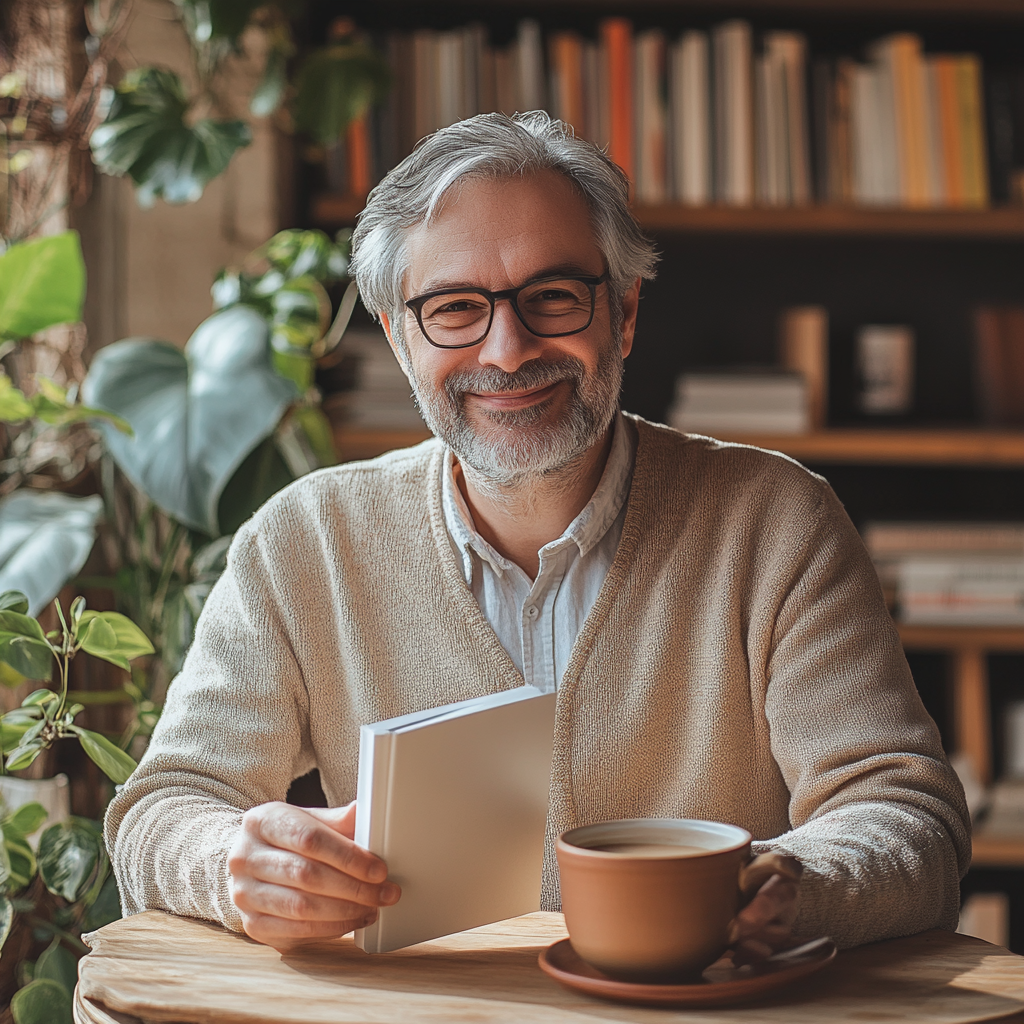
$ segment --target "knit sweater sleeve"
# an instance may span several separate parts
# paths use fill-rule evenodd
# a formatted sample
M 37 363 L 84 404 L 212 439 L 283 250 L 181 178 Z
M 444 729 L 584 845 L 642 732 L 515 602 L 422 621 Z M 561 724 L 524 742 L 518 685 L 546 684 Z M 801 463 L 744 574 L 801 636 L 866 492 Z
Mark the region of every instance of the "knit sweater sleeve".
M 970 824 L 960 784 L 943 754 L 937 730 L 922 705 L 870 561 L 858 535 L 830 488 L 822 484 L 819 514 L 798 553 L 777 612 L 767 672 L 766 708 L 773 754 L 789 787 L 792 830 L 772 841 L 755 844 L 755 852 L 773 849 L 795 855 L 805 866 L 797 931 L 805 937 L 829 934 L 843 947 L 934 928 L 956 928 L 960 879 L 970 860 Z
M 281 599 L 260 537 L 242 528 L 231 547 L 226 570 L 209 597 L 181 673 L 171 685 L 163 712 L 141 765 L 109 805 L 104 831 L 126 915 L 153 908 L 216 921 L 241 931 L 241 919 L 230 898 L 226 860 L 244 810 L 268 801 L 284 799 L 292 779 L 311 766 L 308 737 L 308 702 L 302 676 L 277 612 Z

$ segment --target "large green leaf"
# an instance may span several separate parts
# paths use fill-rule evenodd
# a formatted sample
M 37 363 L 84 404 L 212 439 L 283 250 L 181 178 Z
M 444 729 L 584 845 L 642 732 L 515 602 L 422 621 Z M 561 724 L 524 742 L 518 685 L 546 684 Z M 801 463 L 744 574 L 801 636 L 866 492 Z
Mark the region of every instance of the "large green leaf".
M 78 497 L 57 492 L 44 492 L 21 488 L 0 500 L 0 591 L 15 590 L 23 592 L 29 598 L 29 614 L 36 615 L 51 602 L 62 587 L 80 571 L 91 551 L 96 537 L 96 525 L 103 511 L 102 499 L 98 496 Z
M 84 931 L 96 930 L 122 917 L 119 893 L 114 876 L 110 875 L 106 880 L 100 890 L 94 903 L 88 909 L 82 922 L 82 927 Z
M 115 784 L 120 785 L 126 782 L 137 767 L 137 763 L 124 751 L 100 734 L 77 726 L 71 726 L 72 731 L 77 735 L 85 752 Z
M 154 653 L 153 645 L 139 627 L 124 615 L 114 612 L 85 611 L 81 617 L 81 629 L 79 641 L 83 649 L 89 653 L 118 665 L 126 670 L 130 670 L 129 662 L 135 658 Z
M 130 479 L 164 511 L 191 528 L 215 537 L 222 531 L 217 512 L 220 498 L 231 477 L 260 442 L 271 435 L 287 406 L 297 397 L 296 387 L 276 374 L 270 363 L 267 321 L 253 310 L 239 304 L 215 313 L 197 329 L 183 352 L 166 343 L 141 339 L 122 341 L 99 350 L 82 388 L 87 403 L 116 412 L 131 424 L 136 435 L 129 439 L 104 426 L 105 439 L 115 460 Z
M 85 294 L 85 268 L 77 232 L 68 232 L 10 246 L 0 257 L 0 338 L 17 338 L 26 337 L 54 324 L 79 321 Z
M 59 937 L 55 937 L 47 948 L 39 957 L 35 964 L 34 979 L 48 979 L 56 982 L 62 986 L 68 993 L 73 995 L 78 979 L 77 958 L 63 945 Z
M 4 835 L 13 838 L 17 836 L 25 837 L 33 833 L 40 828 L 48 815 L 47 809 L 37 802 L 29 802 L 20 807 L 4 821 L 2 826 Z
M 307 58 L 300 70 L 295 108 L 296 125 L 323 145 L 330 146 L 342 137 L 349 124 L 366 112 L 369 106 L 385 96 L 391 83 L 391 74 L 386 58 L 365 44 L 358 42 L 344 42 L 316 50 Z
M 81 819 L 73 817 L 45 829 L 40 837 L 37 855 L 40 875 L 49 891 L 71 902 L 78 900 L 87 890 L 101 855 L 100 838 L 95 828 Z
M 61 984 L 49 978 L 40 978 L 33 981 L 15 993 L 11 1001 L 11 1011 L 16 1024 L 73 1024 L 72 997 Z
M 107 120 L 95 129 L 90 141 L 95 161 L 105 173 L 120 176 L 128 173 L 136 184 L 138 201 L 142 206 L 151 206 L 160 197 L 171 203 L 194 202 L 200 198 L 207 183 L 223 171 L 236 151 L 250 143 L 251 133 L 246 122 L 203 119 L 187 124 L 188 98 L 180 78 L 169 70 L 150 67 L 137 67 L 128 72 L 118 86 Z

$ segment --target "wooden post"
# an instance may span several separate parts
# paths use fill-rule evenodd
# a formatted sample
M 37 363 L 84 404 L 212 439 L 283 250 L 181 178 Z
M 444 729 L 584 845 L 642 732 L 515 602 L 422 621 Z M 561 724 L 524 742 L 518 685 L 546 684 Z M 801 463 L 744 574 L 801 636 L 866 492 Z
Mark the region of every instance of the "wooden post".
M 956 746 L 957 752 L 970 758 L 979 779 L 984 786 L 991 782 L 993 773 L 988 684 L 985 651 L 981 646 L 960 646 L 953 652 L 954 666 L 954 715 Z

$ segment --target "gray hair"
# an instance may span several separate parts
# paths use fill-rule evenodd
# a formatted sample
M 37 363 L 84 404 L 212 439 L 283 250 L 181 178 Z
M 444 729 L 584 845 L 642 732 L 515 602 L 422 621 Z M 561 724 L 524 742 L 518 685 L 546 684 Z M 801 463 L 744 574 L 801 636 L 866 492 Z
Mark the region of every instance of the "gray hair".
M 552 169 L 570 180 L 587 204 L 596 242 L 606 261 L 615 306 L 637 278 L 653 279 L 658 255 L 628 207 L 629 181 L 625 174 L 597 146 L 575 137 L 572 127 L 540 110 L 509 116 L 498 113 L 477 115 L 440 130 L 427 137 L 371 191 L 353 234 L 351 267 L 366 309 L 375 316 L 381 311 L 391 311 L 392 328 L 398 342 L 404 342 L 401 326 L 403 303 L 402 282 L 408 266 L 403 235 L 408 228 L 431 220 L 449 189 L 464 177 L 508 178 Z

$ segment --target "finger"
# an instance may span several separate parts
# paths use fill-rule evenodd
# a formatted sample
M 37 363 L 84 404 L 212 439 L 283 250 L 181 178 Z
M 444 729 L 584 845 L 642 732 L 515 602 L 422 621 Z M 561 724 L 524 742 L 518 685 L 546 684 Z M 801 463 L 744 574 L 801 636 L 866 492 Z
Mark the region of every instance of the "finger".
M 242 914 L 243 929 L 250 938 L 284 952 L 308 942 L 337 938 L 359 928 L 366 927 L 376 921 L 376 911 L 359 917 L 334 921 L 300 921 L 277 918 L 271 915 L 258 914 Z
M 369 907 L 391 905 L 397 902 L 401 894 L 400 888 L 393 882 L 375 883 L 365 882 L 322 863 L 285 850 L 265 847 L 247 857 L 246 870 L 249 877 L 265 883 L 270 883 L 318 896 L 344 900 Z
M 753 964 L 762 962 L 770 957 L 775 950 L 769 944 L 753 940 L 747 940 L 736 945 L 733 950 L 732 958 L 735 965 L 740 966 L 747 964 Z
M 256 817 L 244 819 L 246 827 L 254 828 L 259 839 L 270 846 L 286 850 L 326 864 L 344 873 L 366 882 L 379 883 L 386 879 L 387 869 L 383 861 L 336 831 L 318 817 L 306 810 L 284 804 L 266 806 L 265 812 Z
M 303 808 L 309 813 L 348 839 L 354 839 L 356 812 L 356 801 L 349 802 L 349 804 L 333 808 Z
M 243 913 L 267 915 L 287 920 L 308 921 L 335 921 L 361 919 L 369 913 L 375 913 L 376 909 L 347 900 L 309 894 L 287 887 L 246 878 L 244 882 L 232 885 L 231 894 L 235 906 Z
M 780 876 L 774 876 L 762 888 L 754 898 L 737 916 L 737 922 L 747 931 L 778 922 L 790 924 L 795 920 L 799 906 L 799 889 L 798 884 Z

